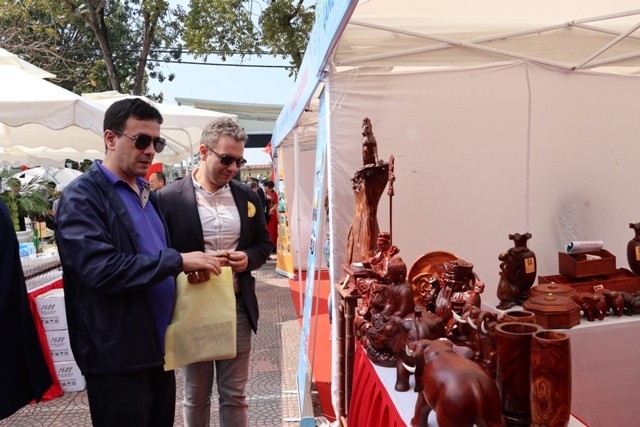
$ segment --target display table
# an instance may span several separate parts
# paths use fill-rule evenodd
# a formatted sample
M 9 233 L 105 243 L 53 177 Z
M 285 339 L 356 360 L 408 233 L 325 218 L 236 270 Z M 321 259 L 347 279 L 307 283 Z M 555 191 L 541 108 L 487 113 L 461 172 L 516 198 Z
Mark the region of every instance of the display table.
M 63 394 L 53 363 L 44 329 L 37 309 L 35 301 L 36 297 L 53 289 L 62 288 L 62 280 L 60 279 L 45 285 L 29 290 L 28 295 L 30 307 L 42 349 L 44 357 L 49 368 L 53 383 L 44 395 L 42 399 L 44 401 L 56 398 Z
M 640 353 L 640 315 L 616 317 L 611 315 L 601 321 L 588 322 L 583 315 L 580 324 L 570 329 L 558 330 L 569 334 L 571 342 L 572 364 L 572 403 L 571 412 L 586 424 L 593 427 L 632 425 L 637 417 L 637 407 L 640 400 L 640 369 L 639 365 Z M 502 311 L 495 308 L 498 302 L 497 297 L 494 302 L 487 299 L 483 304 L 482 310 Z
M 353 371 L 353 386 L 351 392 L 351 403 L 349 407 L 347 422 L 349 427 L 399 427 L 410 426 L 418 394 L 412 391 L 415 383 L 412 376 L 410 383 L 412 390 L 405 392 L 399 392 L 395 391 L 396 372 L 395 368 L 388 368 L 375 365 L 370 361 L 361 345 L 356 342 L 355 349 Z M 570 427 L 586 427 L 583 423 L 572 416 L 568 425 Z M 435 414 L 433 411 L 429 417 L 429 427 L 437 426 Z M 616 425 L 614 424 L 593 424 L 593 426 Z
M 640 398 L 640 339 L 640 315 L 616 317 L 610 316 L 601 321 L 588 322 L 585 317 L 581 317 L 581 324 L 566 331 L 570 336 L 572 357 L 572 413 L 591 426 L 615 426 L 632 425 L 636 423 Z

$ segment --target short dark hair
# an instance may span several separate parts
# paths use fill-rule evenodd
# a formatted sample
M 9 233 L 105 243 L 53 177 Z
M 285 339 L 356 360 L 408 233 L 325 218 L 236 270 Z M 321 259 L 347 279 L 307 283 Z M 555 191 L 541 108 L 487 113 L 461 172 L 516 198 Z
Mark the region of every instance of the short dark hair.
M 262 182 L 262 185 L 267 187 L 271 189 L 274 189 L 275 185 L 273 181 L 269 180 L 266 180 Z
M 161 114 L 154 106 L 143 100 L 138 98 L 127 98 L 115 102 L 106 110 L 103 123 L 103 131 L 109 130 L 122 131 L 127 120 L 131 117 L 141 120 L 154 120 L 161 124 L 164 122 Z
M 156 178 L 162 182 L 162 183 L 166 185 L 166 177 L 164 173 L 160 171 L 157 171 L 152 173 L 153 175 L 154 173 L 156 174 Z

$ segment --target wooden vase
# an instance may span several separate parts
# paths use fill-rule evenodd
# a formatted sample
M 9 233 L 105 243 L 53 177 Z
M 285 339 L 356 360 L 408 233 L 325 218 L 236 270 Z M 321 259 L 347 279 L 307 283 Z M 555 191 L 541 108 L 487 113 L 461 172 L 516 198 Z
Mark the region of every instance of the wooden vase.
M 629 227 L 633 229 L 635 233 L 635 237 L 630 240 L 627 245 L 627 258 L 629 266 L 631 271 L 637 275 L 640 275 L 640 223 L 630 223 Z
M 571 405 L 571 356 L 569 335 L 554 331 L 543 330 L 535 333 L 532 338 L 531 347 L 531 395 L 530 402 L 533 427 L 566 427 L 570 419 Z
M 496 378 L 502 404 L 502 411 L 506 426 L 527 426 L 531 425 L 530 386 L 531 344 L 533 334 L 544 329 L 540 326 L 535 324 L 518 322 L 499 323 L 496 328 L 497 338 L 497 373 Z
M 536 322 L 535 317 L 536 319 L 535 313 L 529 311 L 523 310 L 509 310 L 504 313 L 502 318 L 502 322 L 513 322 L 530 323 L 535 324 Z

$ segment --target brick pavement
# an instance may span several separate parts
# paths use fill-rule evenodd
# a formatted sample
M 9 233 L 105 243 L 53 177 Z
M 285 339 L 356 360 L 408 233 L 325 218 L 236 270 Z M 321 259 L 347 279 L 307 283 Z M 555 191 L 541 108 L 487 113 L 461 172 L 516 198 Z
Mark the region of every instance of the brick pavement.
M 288 279 L 275 273 L 275 260 L 271 259 L 259 270 L 253 273 L 256 277 L 256 288 L 260 305 L 260 318 L 258 334 L 254 338 L 251 369 L 248 386 L 249 410 L 249 425 L 259 427 L 283 426 L 290 427 L 300 425 L 295 421 L 285 421 L 297 418 L 297 397 L 294 392 L 296 385 L 295 377 L 298 359 L 298 348 L 300 328 L 291 296 Z M 86 392 L 71 392 L 51 401 L 27 406 L 12 416 L 0 422 L 0 426 L 23 427 L 82 427 L 91 425 Z M 182 379 L 178 371 L 175 427 L 182 427 Z M 212 407 L 211 426 L 219 426 L 216 399 L 215 393 Z M 317 395 L 313 395 L 316 414 L 320 414 Z

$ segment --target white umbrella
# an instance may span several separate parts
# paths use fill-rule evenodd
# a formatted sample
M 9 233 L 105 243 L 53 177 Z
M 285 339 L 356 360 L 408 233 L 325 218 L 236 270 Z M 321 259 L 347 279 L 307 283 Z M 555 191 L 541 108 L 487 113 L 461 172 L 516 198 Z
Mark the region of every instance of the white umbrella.
M 35 178 L 55 182 L 58 189 L 62 189 L 72 181 L 84 172 L 68 168 L 40 167 L 29 169 L 14 174 L 13 177 L 18 178 L 23 184 L 28 182 Z

